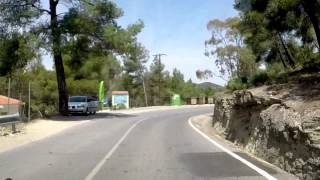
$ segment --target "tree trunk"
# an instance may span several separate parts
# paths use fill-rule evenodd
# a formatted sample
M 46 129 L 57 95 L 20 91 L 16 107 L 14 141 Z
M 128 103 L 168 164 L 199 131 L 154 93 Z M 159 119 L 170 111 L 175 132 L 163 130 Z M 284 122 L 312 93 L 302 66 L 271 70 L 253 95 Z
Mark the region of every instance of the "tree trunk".
M 158 55 L 158 61 L 159 65 L 158 63 L 159 68 L 158 81 L 158 106 L 162 105 L 161 102 L 161 55 Z
M 147 108 L 148 106 L 148 101 L 146 89 L 145 83 L 144 76 L 142 76 L 142 83 L 144 92 L 145 104 Z
M 313 25 L 317 39 L 318 44 L 320 45 L 320 11 L 319 13 L 320 4 L 316 1 L 318 0 L 302 0 L 302 5 L 311 22 Z M 319 52 L 320 52 L 320 47 L 319 50 L 318 48 Z
M 284 59 L 280 50 L 281 49 L 278 49 L 279 55 L 284 68 L 287 69 L 288 68 L 286 64 L 285 63 Z
M 58 26 L 58 22 L 56 9 L 59 2 L 59 0 L 53 1 L 55 0 L 49 0 L 50 2 L 51 21 L 50 23 L 52 42 L 52 48 L 55 67 L 58 87 L 59 97 L 59 111 L 61 115 L 68 115 L 68 96 L 65 78 L 65 75 L 63 63 L 61 51 L 61 32 Z
M 279 41 L 281 40 L 279 38 L 275 38 L 276 44 L 276 48 L 279 54 L 280 58 L 281 61 L 285 69 L 287 69 L 288 68 L 285 62 L 284 58 L 282 54 L 281 50 L 280 46 L 281 48 L 281 43 Z
M 285 54 L 287 57 L 288 62 L 291 67 L 294 68 L 295 66 L 295 61 L 294 61 L 291 53 L 288 48 L 286 43 L 285 43 L 283 38 L 279 32 L 278 34 L 279 39 L 281 43 L 281 45 L 282 45 L 285 52 Z

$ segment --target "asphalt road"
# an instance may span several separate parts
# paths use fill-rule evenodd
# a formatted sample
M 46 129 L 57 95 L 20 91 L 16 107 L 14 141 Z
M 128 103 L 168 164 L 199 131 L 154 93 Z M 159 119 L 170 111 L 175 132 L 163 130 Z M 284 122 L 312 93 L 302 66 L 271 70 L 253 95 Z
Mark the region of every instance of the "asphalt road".
M 97 119 L 93 119 L 88 122 L 72 128 L 53 136 L 0 154 L 0 180 L 11 178 L 15 180 L 130 180 L 181 180 L 234 179 L 266 179 L 257 172 L 212 144 L 191 128 L 188 123 L 188 118 L 197 115 L 212 112 L 212 107 L 198 107 L 193 109 L 191 108 L 152 112 L 130 115 L 119 114 L 115 115 L 105 114 L 97 115 Z M 275 177 L 286 177 L 283 173 L 258 162 L 250 160 L 255 164 Z

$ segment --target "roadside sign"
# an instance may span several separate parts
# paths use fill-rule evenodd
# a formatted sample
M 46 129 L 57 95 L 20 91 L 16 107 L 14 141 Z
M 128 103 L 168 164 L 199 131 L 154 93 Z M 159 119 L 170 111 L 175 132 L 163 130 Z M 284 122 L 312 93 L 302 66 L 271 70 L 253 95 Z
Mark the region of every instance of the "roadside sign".
M 119 109 L 126 108 L 124 109 L 129 109 L 129 92 L 127 91 L 112 91 L 112 106 L 115 108 Z

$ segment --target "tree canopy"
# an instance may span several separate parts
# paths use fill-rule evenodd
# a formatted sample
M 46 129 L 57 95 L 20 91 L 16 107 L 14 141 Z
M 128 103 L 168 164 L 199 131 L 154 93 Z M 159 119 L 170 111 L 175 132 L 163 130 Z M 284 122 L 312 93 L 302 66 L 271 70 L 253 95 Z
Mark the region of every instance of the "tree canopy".
M 13 1 L 5 0 L 0 2 L 0 7 L 1 13 L 0 18 L 0 22 L 3 32 L 20 31 L 18 30 L 23 29 L 37 36 L 42 46 L 38 47 L 47 50 L 52 55 L 55 67 L 59 96 L 59 110 L 61 114 L 68 115 L 68 89 L 66 79 L 65 64 L 70 67 L 69 69 L 75 73 L 74 78 L 79 80 L 88 74 L 84 73 L 89 70 L 82 66 L 89 67 L 97 73 L 102 66 L 96 65 L 97 61 L 101 63 L 104 59 L 111 59 L 115 56 L 120 55 L 125 55 L 133 51 L 136 46 L 136 36 L 141 30 L 143 23 L 139 21 L 137 24 L 131 25 L 126 29 L 117 25 L 116 19 L 123 15 L 122 10 L 116 6 L 114 2 L 107 0 L 98 0 L 86 1 L 88 0 L 72 1 L 48 0 L 49 8 L 45 9 L 41 0 L 25 0 Z M 57 7 L 62 4 L 67 5 L 68 9 L 66 12 L 59 12 Z M 27 61 L 20 58 L 19 62 Z M 7 66 L 3 68 L 10 70 Z M 22 41 L 19 41 L 22 47 Z M 27 58 L 30 56 L 23 56 Z
M 248 64 L 240 69 L 244 70 L 252 73 L 243 73 L 245 78 L 233 76 L 228 84 L 234 85 L 240 88 L 267 83 L 283 82 L 285 77 L 295 72 L 304 71 L 310 73 L 320 71 L 319 60 L 319 26 L 320 18 L 319 13 L 320 5 L 319 1 L 315 0 L 310 1 L 304 0 L 235 0 L 234 8 L 240 12 L 240 16 L 236 28 L 237 32 L 241 35 L 243 44 L 247 51 L 242 55 L 250 55 L 245 59 L 255 59 L 256 71 L 251 71 L 254 67 Z M 211 21 L 215 26 L 224 27 L 223 23 L 216 21 Z M 248 83 L 248 85 L 235 85 L 238 83 Z M 229 37 L 225 33 L 224 38 Z M 215 51 L 219 51 L 219 48 L 215 48 Z M 235 69 L 232 65 L 229 69 Z M 259 68 L 262 64 L 264 68 Z M 212 41 L 215 43 L 220 41 Z M 233 59 L 228 57 L 228 60 Z
M 77 95 L 88 95 L 97 96 L 99 81 L 105 81 L 106 93 L 110 100 L 111 91 L 118 90 L 129 90 L 131 106 L 138 107 L 152 105 L 170 105 L 170 97 L 174 94 L 180 94 L 183 99 L 183 103 L 188 103 L 189 98 L 207 95 L 213 95 L 213 89 L 201 87 L 191 81 L 185 81 L 183 74 L 176 68 L 171 74 L 158 59 L 154 59 L 152 63 L 147 63 L 150 59 L 149 51 L 139 42 L 137 36 L 144 29 L 144 24 L 140 19 L 124 28 L 116 22 L 124 13 L 114 1 L 104 0 L 72 0 L 68 1 L 58 0 L 46 0 L 48 3 L 43 0 L 21 0 L 17 1 L 3 0 L 0 4 L 0 54 L 0 84 L 5 87 L 7 77 L 11 77 L 12 95 L 17 98 L 21 97 L 23 101 L 27 102 L 28 83 L 31 82 L 31 110 L 35 116 L 55 114 L 57 110 L 63 115 L 67 114 L 67 106 L 68 96 Z M 54 65 L 53 70 L 47 70 L 41 62 L 44 55 L 51 55 Z M 8 89 L 0 89 L 0 93 L 5 94 Z M 64 6 L 63 11 L 58 7 Z M 44 4 L 48 4 L 47 8 Z

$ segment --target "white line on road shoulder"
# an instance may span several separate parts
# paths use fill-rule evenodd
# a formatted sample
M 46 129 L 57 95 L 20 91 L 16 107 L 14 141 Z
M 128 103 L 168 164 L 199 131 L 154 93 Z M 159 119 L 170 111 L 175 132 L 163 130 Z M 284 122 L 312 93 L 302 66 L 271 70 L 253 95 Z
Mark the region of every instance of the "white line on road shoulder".
M 234 153 L 228 149 L 219 144 L 208 136 L 201 131 L 193 125 L 191 121 L 192 119 L 191 117 L 188 121 L 189 125 L 198 133 L 213 144 L 231 156 L 240 161 L 244 164 L 246 165 L 257 172 L 264 177 L 269 180 L 277 180 L 277 179 L 269 174 L 265 171 L 256 166 L 250 162 L 246 160 L 240 156 Z
M 87 176 L 85 179 L 86 180 L 92 180 L 100 170 L 105 163 L 112 155 L 117 149 L 119 146 L 126 138 L 135 127 L 143 121 L 146 119 L 142 119 L 133 124 L 125 133 L 119 140 L 112 148 L 103 158 L 94 168 Z

